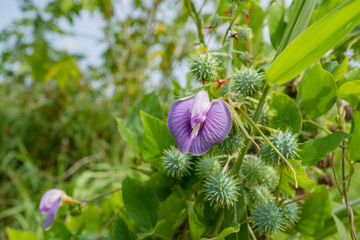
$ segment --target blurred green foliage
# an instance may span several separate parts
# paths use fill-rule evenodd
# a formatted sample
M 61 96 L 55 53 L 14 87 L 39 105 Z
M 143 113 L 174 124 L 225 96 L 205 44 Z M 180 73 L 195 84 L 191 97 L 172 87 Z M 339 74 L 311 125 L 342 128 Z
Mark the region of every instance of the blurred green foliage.
M 140 100 L 149 87 L 161 92 L 162 100 L 167 100 L 174 69 L 180 65 L 185 55 L 189 53 L 196 38 L 195 32 L 186 26 L 189 18 L 181 2 L 155 0 L 150 5 L 137 0 L 120 3 L 112 0 L 50 0 L 40 6 L 36 5 L 36 1 L 22 0 L 16 2 L 24 17 L 15 20 L 0 32 L 0 132 L 0 193 L 3 197 L 0 203 L 0 239 L 6 239 L 5 229 L 8 227 L 41 234 L 42 224 L 37 208 L 41 195 L 47 188 L 59 187 L 81 199 L 86 199 L 112 187 L 125 176 L 125 166 L 132 160 L 124 141 L 119 137 L 115 117 L 129 116 L 137 124 L 142 122 L 138 110 L 130 114 L 131 106 Z M 61 21 L 72 24 L 85 12 L 100 14 L 105 24 L 100 41 L 107 46 L 102 55 L 102 65 L 79 67 L 79 63 L 85 57 L 56 48 L 52 42 L 54 36 L 58 38 L 76 36 L 77 32 L 68 32 L 62 28 Z M 161 10 L 172 7 L 171 12 L 167 13 L 171 18 L 159 16 Z M 151 77 L 152 72 L 160 73 L 160 82 L 152 82 Z M 130 4 L 130 13 L 122 12 L 122 4 Z M 62 229 L 60 221 L 54 228 Z M 1 2 L 2 7 L 7 8 L 7 2 Z M 17 233 L 8 230 L 9 235 Z M 136 130 L 137 125 L 129 126 Z M 32 239 L 30 235 L 26 239 Z

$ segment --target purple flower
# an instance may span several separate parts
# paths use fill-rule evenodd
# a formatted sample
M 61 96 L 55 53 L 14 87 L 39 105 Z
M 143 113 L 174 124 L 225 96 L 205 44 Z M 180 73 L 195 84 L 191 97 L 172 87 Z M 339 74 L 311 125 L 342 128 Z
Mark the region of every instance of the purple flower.
M 189 152 L 195 155 L 201 155 L 207 152 L 213 146 L 222 142 L 228 134 L 231 128 L 232 122 L 231 113 L 226 103 L 222 100 L 217 99 L 210 102 L 207 92 L 203 90 L 201 90 L 194 96 L 177 100 L 173 102 L 170 108 L 168 116 L 167 123 L 170 133 L 175 137 L 180 151 L 185 153 Z
M 42 213 L 47 213 L 46 220 L 45 218 L 44 228 L 45 230 L 50 228 L 54 220 L 55 213 L 57 212 L 61 204 L 62 200 L 68 197 L 64 191 L 57 189 L 51 189 L 46 192 L 43 195 L 40 202 L 39 211 Z

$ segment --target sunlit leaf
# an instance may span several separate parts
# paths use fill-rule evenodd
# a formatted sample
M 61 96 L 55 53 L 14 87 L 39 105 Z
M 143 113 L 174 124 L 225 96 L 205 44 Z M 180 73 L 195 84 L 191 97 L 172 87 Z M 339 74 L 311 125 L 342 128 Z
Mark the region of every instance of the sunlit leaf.
M 327 52 L 353 29 L 356 25 L 360 23 L 360 0 L 349 0 L 341 5 L 308 28 L 300 35 L 280 54 L 267 71 L 266 74 L 270 84 L 281 84 L 286 82 L 295 77 Z

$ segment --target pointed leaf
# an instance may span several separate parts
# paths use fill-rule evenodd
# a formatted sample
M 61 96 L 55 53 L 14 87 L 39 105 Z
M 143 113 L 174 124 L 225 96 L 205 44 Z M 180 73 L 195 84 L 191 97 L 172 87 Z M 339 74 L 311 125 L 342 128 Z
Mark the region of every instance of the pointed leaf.
M 360 145 L 360 110 L 358 110 L 354 112 L 352 122 L 352 137 L 350 138 L 348 148 L 351 159 L 355 161 L 360 161 L 360 153 L 359 149 Z
M 124 138 L 129 145 L 132 152 L 135 156 L 137 158 L 141 157 L 140 156 L 140 149 L 139 144 L 137 140 L 136 136 L 126 125 L 123 119 L 118 118 L 117 121 L 118 130 L 122 138 Z
M 327 52 L 360 23 L 360 0 L 348 0 L 305 30 L 302 34 L 297 37 L 276 59 L 267 71 L 266 74 L 270 84 L 281 84 L 286 82 L 295 77 Z
M 141 152 L 143 156 L 149 159 L 153 159 L 162 155 L 164 149 L 165 149 L 172 145 L 176 145 L 176 142 L 174 138 L 170 133 L 166 124 L 161 120 L 152 116 L 141 111 L 140 113 L 144 128 L 144 133 L 140 145 Z
M 301 91 L 303 102 L 303 106 L 306 113 L 310 118 L 318 117 L 330 110 L 336 101 L 336 91 L 337 89 L 336 84 L 331 74 L 322 68 L 320 62 L 307 71 L 305 75 L 301 81 Z
M 142 231 L 147 232 L 151 232 L 155 227 L 157 222 L 157 218 L 159 209 L 159 204 L 158 199 L 155 192 L 149 187 L 137 180 L 127 177 L 122 181 L 123 193 L 123 199 L 125 207 L 130 216 L 136 224 L 140 229 Z
M 321 160 L 326 157 L 329 153 L 335 150 L 340 144 L 343 140 L 351 136 L 351 135 L 344 132 L 342 132 L 338 131 L 334 133 L 322 138 L 320 138 L 309 140 L 305 142 L 301 145 L 300 158 L 302 161 L 302 165 L 305 166 L 312 166 L 316 164 Z
M 360 101 L 360 80 L 357 80 L 353 81 L 347 82 L 341 85 L 338 91 L 338 97 L 345 100 L 350 103 L 350 105 L 354 108 L 356 108 Z
M 302 119 L 300 110 L 297 104 L 288 96 L 284 94 L 276 92 L 272 92 L 271 97 L 269 104 L 270 116 L 269 121 L 270 127 L 284 131 L 290 127 L 293 133 L 297 133 L 301 131 L 302 125 Z

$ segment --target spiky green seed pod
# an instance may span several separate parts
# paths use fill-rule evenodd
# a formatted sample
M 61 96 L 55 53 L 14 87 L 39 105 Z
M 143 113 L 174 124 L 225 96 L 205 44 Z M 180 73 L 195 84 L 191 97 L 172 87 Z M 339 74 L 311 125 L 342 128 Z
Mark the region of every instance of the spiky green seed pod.
M 266 186 L 271 190 L 276 190 L 274 189 L 278 186 L 279 180 L 279 178 L 277 170 L 274 167 L 267 165 L 265 167 L 265 174 L 263 178 L 262 184 Z
M 182 153 L 178 150 L 173 147 L 169 149 L 165 150 L 162 157 L 165 168 L 166 171 L 168 175 L 172 177 L 181 179 L 183 177 L 187 175 L 189 175 L 189 170 L 191 170 L 191 167 L 192 163 L 190 160 L 190 156 L 187 154 Z
M 211 26 L 215 29 L 219 27 L 222 23 L 222 22 L 219 16 L 217 15 L 213 15 L 215 16 L 211 16 L 209 20 L 210 26 Z
M 211 205 L 216 204 L 216 206 L 232 206 L 236 202 L 239 195 L 238 191 L 240 182 L 235 178 L 229 174 L 224 174 L 220 173 L 210 178 L 205 181 L 204 188 L 205 198 L 209 201 Z
M 243 96 L 247 96 L 252 95 L 257 92 L 263 89 L 265 83 L 265 79 L 263 74 L 258 72 L 257 71 L 253 66 L 249 68 L 245 67 L 244 67 L 240 69 L 236 69 L 232 76 L 233 81 L 232 84 L 232 91 L 236 94 Z
M 189 63 L 190 70 L 195 80 L 203 83 L 206 81 L 215 80 L 213 79 L 218 78 L 218 72 L 220 69 L 219 61 L 217 60 L 215 56 L 208 53 L 206 54 L 202 53 L 198 51 L 196 52 L 190 56 Z
M 246 196 L 249 204 L 255 206 L 259 204 L 265 204 L 271 201 L 272 197 L 273 198 L 270 191 L 269 190 L 266 186 L 258 185 L 257 186 L 253 186 L 249 187 L 248 191 Z
M 219 173 L 221 169 L 220 163 L 212 158 L 202 158 L 197 162 L 196 166 L 195 171 L 196 169 L 196 174 L 202 179 L 206 179 L 215 175 Z
M 224 141 L 219 144 L 215 145 L 214 148 L 213 148 L 216 153 L 223 154 L 230 154 L 242 148 L 243 144 L 243 140 L 241 135 L 239 133 L 235 134 L 234 133 L 230 133 L 224 140 Z
M 238 29 L 238 31 L 239 35 L 238 35 L 240 40 L 245 41 L 246 41 L 250 39 L 252 35 L 252 31 L 251 28 L 248 27 L 244 25 L 245 26 L 240 26 Z
M 280 209 L 276 204 L 272 203 L 267 203 L 269 204 L 260 204 L 255 207 L 252 211 L 251 221 L 253 224 L 254 228 L 258 230 L 261 234 L 269 234 L 284 230 L 285 226 L 285 219 L 284 219 Z
M 299 147 L 297 140 L 297 134 L 293 134 L 290 129 L 288 129 L 284 132 L 274 133 L 270 139 L 269 139 L 272 144 L 280 151 L 285 158 L 289 159 L 293 159 L 297 157 L 298 157 Z M 282 159 L 281 158 L 270 145 L 266 144 L 265 144 L 261 150 L 263 158 L 264 159 L 269 163 L 274 165 L 279 163 L 278 162 Z
M 253 186 L 259 184 L 262 180 L 263 179 L 265 174 L 266 166 L 263 161 L 257 157 L 253 155 L 246 155 L 243 164 L 241 171 L 241 173 L 247 185 Z
M 292 203 L 281 207 L 280 209 L 287 223 L 286 225 L 289 227 L 294 225 L 295 223 L 299 221 L 300 217 L 299 216 L 300 208 L 298 204 L 296 203 Z M 290 202 L 292 200 L 286 200 L 284 203 Z

